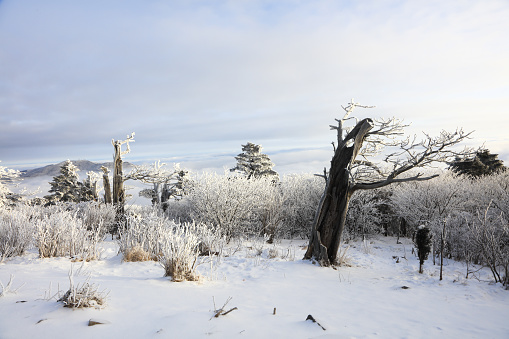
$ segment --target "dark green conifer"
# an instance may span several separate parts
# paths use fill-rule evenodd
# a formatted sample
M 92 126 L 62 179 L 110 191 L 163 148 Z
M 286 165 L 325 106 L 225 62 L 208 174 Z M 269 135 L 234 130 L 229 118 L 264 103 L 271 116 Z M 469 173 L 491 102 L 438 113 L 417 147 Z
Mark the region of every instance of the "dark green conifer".
M 461 175 L 466 175 L 472 177 L 479 177 L 496 173 L 507 170 L 503 163 L 503 161 L 499 159 L 497 154 L 491 154 L 489 150 L 485 149 L 481 149 L 475 153 L 475 157 L 467 157 L 463 158 L 457 157 L 453 162 L 449 163 L 449 169 L 455 173 Z
M 428 259 L 429 253 L 431 252 L 432 242 L 432 234 L 429 228 L 425 226 L 420 226 L 417 231 L 415 238 L 414 243 L 416 247 L 420 265 L 419 269 L 419 273 L 423 273 L 423 267 L 424 261 Z

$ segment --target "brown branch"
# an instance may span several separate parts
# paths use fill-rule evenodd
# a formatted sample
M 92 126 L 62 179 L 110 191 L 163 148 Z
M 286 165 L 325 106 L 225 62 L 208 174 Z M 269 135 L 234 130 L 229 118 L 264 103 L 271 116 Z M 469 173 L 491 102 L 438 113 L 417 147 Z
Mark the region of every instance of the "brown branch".
M 355 184 L 351 187 L 352 192 L 356 190 L 363 190 L 380 188 L 388 185 L 394 183 L 398 183 L 416 181 L 426 181 L 438 177 L 438 174 L 426 177 L 421 177 L 421 173 L 417 175 L 412 177 L 406 178 L 392 178 L 390 177 L 384 180 L 374 182 L 370 183 L 359 183 Z

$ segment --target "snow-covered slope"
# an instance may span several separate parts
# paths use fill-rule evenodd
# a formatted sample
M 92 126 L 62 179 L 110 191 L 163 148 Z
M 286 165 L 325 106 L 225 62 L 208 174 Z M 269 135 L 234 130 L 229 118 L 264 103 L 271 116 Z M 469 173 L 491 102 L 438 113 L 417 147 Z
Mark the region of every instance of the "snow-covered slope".
M 45 300 L 51 294 L 69 289 L 68 272 L 73 264 L 75 272 L 80 265 L 65 258 L 38 259 L 36 252 L 0 263 L 0 280 L 5 286 L 12 273 L 14 277 L 13 290 L 23 284 L 16 293 L 8 293 L 0 299 L 0 338 L 257 338 L 509 338 L 509 293 L 500 286 L 481 280 L 490 280 L 489 271 L 477 272 L 478 279 L 465 279 L 466 267 L 461 263 L 446 261 L 443 281 L 439 281 L 439 267 L 427 260 L 424 274 L 418 274 L 418 260 L 411 252 L 411 243 L 396 244 L 396 238 L 379 238 L 364 242 L 353 242 L 347 252 L 347 261 L 351 266 L 342 266 L 337 270 L 319 267 L 308 261 L 301 261 L 306 241 L 284 241 L 276 246 L 266 245 L 261 255 L 257 255 L 257 245 L 246 243 L 236 251 L 232 248 L 228 257 L 222 257 L 220 265 L 201 265 L 199 270 L 203 277 L 202 281 L 175 283 L 163 277 L 163 268 L 156 262 L 122 263 L 115 242 L 105 241 L 101 260 L 85 263 L 76 282 L 90 274 L 90 282 L 110 292 L 105 309 L 67 309 L 53 299 Z M 238 308 L 228 314 L 214 318 L 214 310 L 219 308 L 231 297 L 231 301 L 223 309 Z M 108 323 L 89 327 L 89 319 L 95 319 Z M 306 318 L 311 314 L 324 329 Z

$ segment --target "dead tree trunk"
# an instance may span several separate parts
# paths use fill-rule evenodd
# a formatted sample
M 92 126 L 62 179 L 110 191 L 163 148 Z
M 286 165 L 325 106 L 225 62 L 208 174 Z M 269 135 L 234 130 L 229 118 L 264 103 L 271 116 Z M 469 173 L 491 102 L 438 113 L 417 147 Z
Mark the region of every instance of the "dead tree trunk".
M 129 135 L 126 140 L 122 141 L 118 140 L 116 141 L 112 140 L 112 144 L 114 147 L 114 161 L 113 184 L 113 191 L 112 189 L 113 197 L 113 203 L 116 209 L 116 215 L 115 219 L 117 228 L 114 230 L 116 231 L 119 225 L 123 225 L 125 222 L 125 192 L 124 187 L 123 164 L 122 155 L 126 154 L 130 152 L 129 144 L 130 140 L 134 142 L 134 133 L 132 133 L 130 137 Z M 121 147 L 123 143 L 127 144 L 126 150 L 122 152 Z
M 106 204 L 112 204 L 112 195 L 110 182 L 109 177 L 109 170 L 107 167 L 103 166 L 102 165 L 101 169 L 103 172 L 103 176 L 104 196 L 104 200 Z
M 313 224 L 313 228 L 308 248 L 306 253 L 304 259 L 309 259 L 313 258 L 319 261 L 322 266 L 328 266 L 335 263 L 337 254 L 341 241 L 341 236 L 344 229 L 349 202 L 354 189 L 350 184 L 350 168 L 361 147 L 366 135 L 373 126 L 371 119 L 364 119 L 358 123 L 350 133 L 342 140 L 342 121 L 339 121 L 338 134 L 338 146 L 335 151 L 328 177 L 325 191 L 323 195 Z
M 125 202 L 125 193 L 123 185 L 124 180 L 123 177 L 123 161 L 121 157 L 121 144 L 120 140 L 113 143 L 115 152 L 114 157 L 113 187 L 113 203 L 116 208 L 116 219 L 117 223 L 121 221 L 125 212 L 124 206 Z
M 469 137 L 470 133 L 466 133 L 460 129 L 453 133 L 442 131 L 439 137 L 432 138 L 425 134 L 426 138 L 420 142 L 412 141 L 408 139 L 399 140 L 395 137 L 403 134 L 404 125 L 394 118 L 377 120 L 365 119 L 358 122 L 352 130 L 343 137 L 343 124 L 355 107 L 368 107 L 357 104 L 352 101 L 345 109 L 346 113 L 342 120 L 337 120 L 339 126 L 330 126 L 337 131 L 337 140 L 338 144 L 333 157 L 329 174 L 325 173 L 326 187 L 315 216 L 309 244 L 304 259 L 315 259 L 323 266 L 335 265 L 337 254 L 341 241 L 341 236 L 344 229 L 350 198 L 355 191 L 361 189 L 374 189 L 383 187 L 393 183 L 401 182 L 429 180 L 439 175 L 436 174 L 424 177 L 419 173 L 413 176 L 402 178 L 396 178 L 400 175 L 414 168 L 424 167 L 434 162 L 449 162 L 454 156 L 463 155 L 472 153 L 467 149 L 459 152 L 451 151 L 451 147 Z M 365 156 L 376 155 L 380 146 L 387 146 L 398 147 L 397 151 L 387 155 L 383 161 L 389 169 L 383 168 L 367 160 Z M 363 160 L 355 160 L 366 140 L 366 146 L 362 151 Z
M 171 196 L 170 189 L 168 183 L 165 182 L 163 185 L 161 195 L 161 205 L 164 212 L 166 212 L 168 208 L 168 202 Z

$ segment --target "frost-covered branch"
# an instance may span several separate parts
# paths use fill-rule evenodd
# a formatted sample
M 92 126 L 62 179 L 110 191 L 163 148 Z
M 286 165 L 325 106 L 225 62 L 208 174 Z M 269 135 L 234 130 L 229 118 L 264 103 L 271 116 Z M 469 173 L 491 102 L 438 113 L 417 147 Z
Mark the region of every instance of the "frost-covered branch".
M 135 134 L 135 132 L 132 132 L 131 135 L 127 135 L 127 136 L 126 140 L 116 140 L 112 139 L 112 144 L 115 148 L 116 150 L 117 146 L 120 151 L 121 145 L 126 144 L 126 150 L 124 151 L 119 152 L 119 156 L 121 156 L 129 153 L 130 151 L 130 147 L 129 142 L 135 142 L 134 138 Z
M 344 138 L 343 134 L 350 134 L 350 131 L 344 128 L 344 122 L 352 118 L 349 118 L 350 115 L 356 107 L 363 108 L 373 108 L 376 106 L 370 106 L 360 105 L 359 103 L 355 103 L 353 97 L 350 102 L 346 107 L 342 105 L 342 109 L 346 112 L 345 113 L 342 119 L 334 119 L 338 122 L 338 126 L 330 125 L 329 126 L 331 130 L 337 130 L 337 135 L 338 147 L 342 144 L 344 140 L 349 138 Z M 332 143 L 335 152 L 336 150 L 335 143 Z M 352 119 L 355 119 L 357 125 L 357 117 Z
M 397 182 L 418 181 L 429 180 L 436 176 L 423 176 L 422 172 L 413 176 L 401 179 L 395 178 L 412 169 L 425 167 L 438 162 L 446 163 L 451 161 L 456 156 L 468 154 L 472 151 L 466 148 L 459 151 L 453 149 L 453 146 L 461 142 L 469 137 L 471 133 L 465 133 L 461 128 L 452 133 L 443 130 L 438 137 L 432 137 L 426 134 L 424 139 L 418 143 L 415 136 L 413 139 L 408 138 L 398 141 L 394 141 L 391 146 L 398 145 L 398 150 L 386 156 L 382 162 L 384 170 L 379 165 L 375 165 L 368 161 L 354 161 L 352 168 L 356 170 L 352 190 L 379 188 Z M 384 127 L 389 131 L 399 131 L 401 126 L 392 128 Z M 382 136 L 384 133 L 376 135 Z M 366 142 L 369 144 L 369 138 Z

